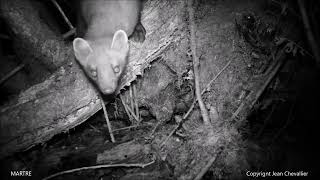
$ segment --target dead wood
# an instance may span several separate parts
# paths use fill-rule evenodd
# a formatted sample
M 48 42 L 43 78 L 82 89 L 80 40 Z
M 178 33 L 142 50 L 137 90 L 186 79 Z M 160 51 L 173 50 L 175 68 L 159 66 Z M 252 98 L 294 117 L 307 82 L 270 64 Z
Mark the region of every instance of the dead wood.
M 112 131 L 112 127 L 110 122 L 106 108 L 103 98 L 102 99 L 101 94 L 99 97 L 103 111 L 104 115 L 107 125 L 111 141 L 113 144 L 115 141 L 115 139 Z
M 41 143 L 45 142 L 55 135 L 64 132 L 80 124 L 101 109 L 101 105 L 96 90 L 87 79 L 71 55 L 70 46 L 66 46 L 61 37 L 57 37 L 50 31 L 43 30 L 42 22 L 37 18 L 33 17 L 32 9 L 26 0 L 20 2 L 20 0 L 2 0 L 2 11 L 9 23 L 10 28 L 15 30 L 24 29 L 20 31 L 25 33 L 20 37 L 21 42 L 25 40 L 33 51 L 31 44 L 35 44 L 41 51 L 34 51 L 40 59 L 47 57 L 49 61 L 45 62 L 52 65 L 55 59 L 70 63 L 65 64 L 43 82 L 35 85 L 20 94 L 5 105 L 0 108 L 0 118 L 1 122 L 0 131 L 0 158 L 4 157 L 18 151 L 22 151 Z M 130 61 L 127 69 L 120 83 L 119 90 L 130 84 L 139 75 L 143 74 L 143 70 L 148 67 L 150 62 L 154 60 L 170 47 L 170 45 L 182 39 L 185 34 L 183 25 L 181 24 L 184 6 L 180 1 L 171 1 L 150 1 L 146 2 L 142 15 L 142 23 L 147 30 L 146 41 L 142 44 L 131 42 Z M 55 53 L 46 53 L 47 51 Z
M 148 159 L 148 157 L 151 152 L 151 146 L 150 144 L 146 144 L 139 142 L 133 140 L 133 141 L 126 142 L 118 145 L 109 150 L 104 151 L 104 152 L 97 155 L 97 164 L 112 163 L 117 163 L 125 161 L 125 162 L 132 161 L 132 160 L 136 162 L 141 159 L 141 160 Z

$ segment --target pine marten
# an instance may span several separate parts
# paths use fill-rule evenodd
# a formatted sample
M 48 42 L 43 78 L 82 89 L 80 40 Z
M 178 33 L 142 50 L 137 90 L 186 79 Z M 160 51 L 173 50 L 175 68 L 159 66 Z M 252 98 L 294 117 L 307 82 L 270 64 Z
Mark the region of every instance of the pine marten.
M 128 55 L 129 51 L 128 36 L 132 36 L 137 41 L 144 42 L 146 32 L 140 21 L 140 17 L 142 5 L 140 0 L 76 0 L 77 14 L 77 38 L 74 39 L 73 44 L 74 53 L 77 60 L 84 70 L 89 78 L 96 84 L 98 88 L 103 94 L 108 95 L 112 94 L 117 90 L 118 82 L 128 62 Z

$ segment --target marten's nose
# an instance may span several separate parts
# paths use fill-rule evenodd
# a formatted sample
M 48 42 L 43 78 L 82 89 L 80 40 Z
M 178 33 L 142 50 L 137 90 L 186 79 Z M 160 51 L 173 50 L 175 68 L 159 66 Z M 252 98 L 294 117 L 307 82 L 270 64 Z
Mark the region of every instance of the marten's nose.
M 107 88 L 103 90 L 102 89 L 102 93 L 108 95 L 113 93 L 114 91 L 114 89 L 112 88 Z

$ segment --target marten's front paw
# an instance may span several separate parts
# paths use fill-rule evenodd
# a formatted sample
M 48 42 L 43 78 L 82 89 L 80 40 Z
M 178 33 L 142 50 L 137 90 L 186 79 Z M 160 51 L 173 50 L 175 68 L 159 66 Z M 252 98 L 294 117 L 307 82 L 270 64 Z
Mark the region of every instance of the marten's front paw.
M 134 31 L 132 35 L 131 34 L 130 39 L 134 40 L 132 41 L 140 42 L 140 43 L 144 42 L 146 33 L 146 31 L 142 24 L 141 23 L 140 21 L 136 26 Z

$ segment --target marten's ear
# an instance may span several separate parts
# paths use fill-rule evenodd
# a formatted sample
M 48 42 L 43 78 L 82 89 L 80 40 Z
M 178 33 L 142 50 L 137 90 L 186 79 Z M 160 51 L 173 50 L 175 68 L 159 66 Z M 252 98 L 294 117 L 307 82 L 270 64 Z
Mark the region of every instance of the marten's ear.
M 88 42 L 85 40 L 81 38 L 76 38 L 75 40 L 74 38 L 73 44 L 73 48 L 76 59 L 81 63 L 84 63 L 87 59 L 87 58 L 92 51 L 92 50 Z
M 116 31 L 113 37 L 111 48 L 117 51 L 123 52 L 127 52 L 129 50 L 128 37 L 125 31 L 121 30 L 117 30 L 119 31 Z

